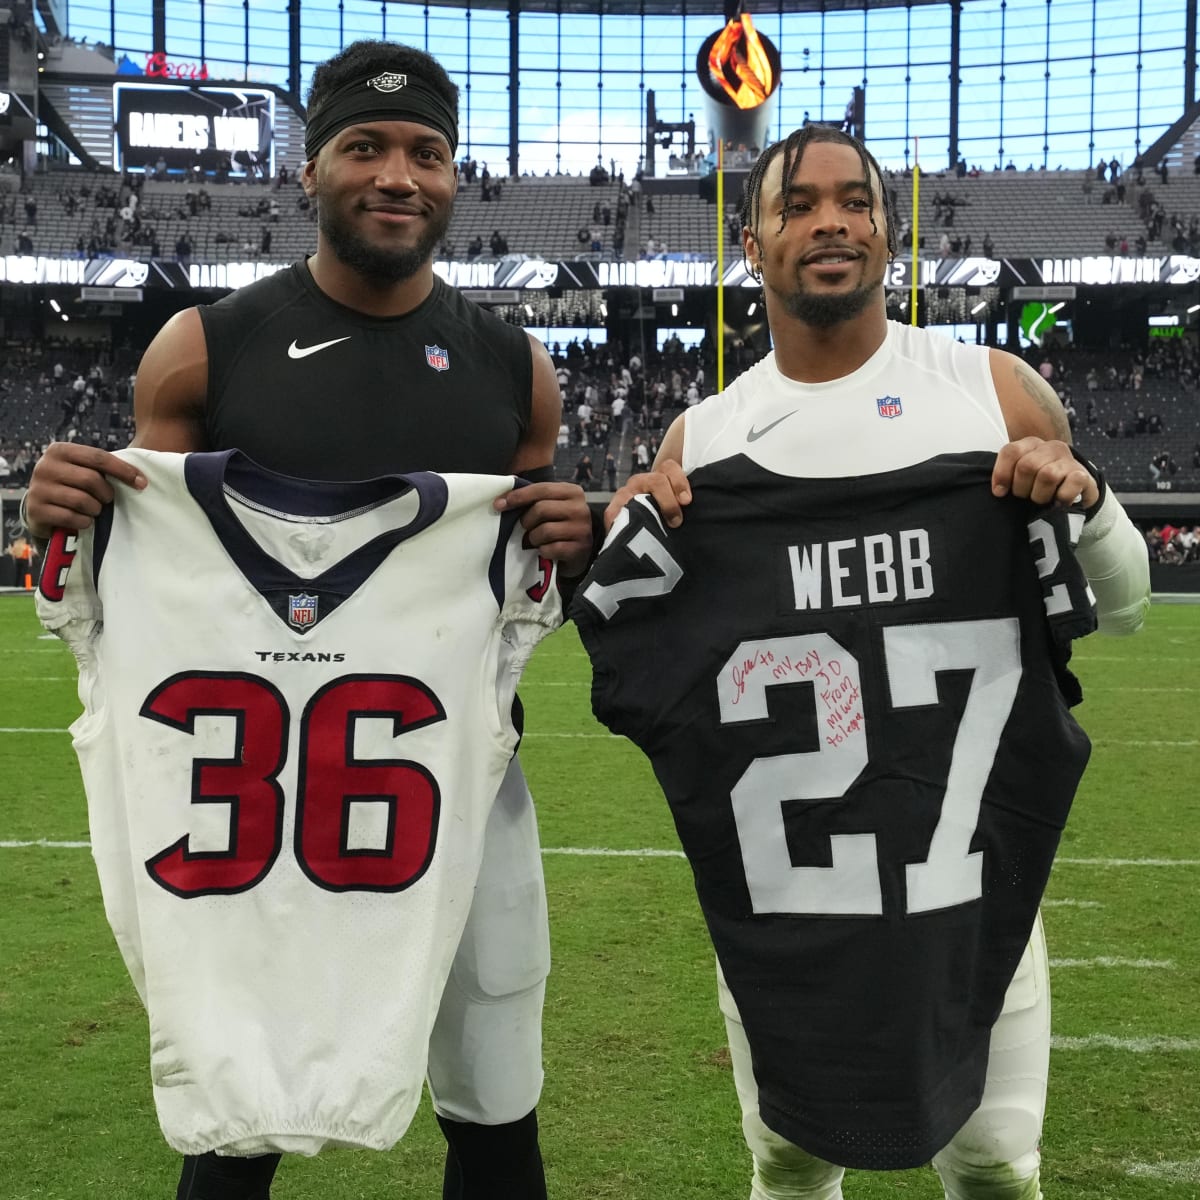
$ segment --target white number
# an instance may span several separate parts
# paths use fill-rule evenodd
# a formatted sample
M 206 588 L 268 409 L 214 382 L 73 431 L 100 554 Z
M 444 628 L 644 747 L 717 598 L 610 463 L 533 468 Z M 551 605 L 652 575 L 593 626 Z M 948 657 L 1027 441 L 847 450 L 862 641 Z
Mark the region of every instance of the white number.
M 1060 555 L 1053 527 L 1043 518 L 1037 518 L 1029 523 L 1028 530 L 1030 544 L 1034 546 L 1041 545 L 1042 552 L 1036 563 L 1039 580 L 1055 574 L 1060 564 Z M 1056 584 L 1044 598 L 1047 614 L 1051 616 L 1070 610 L 1071 603 L 1067 587 L 1062 584 Z
M 817 750 L 754 759 L 732 790 L 731 797 L 748 885 L 756 912 L 881 914 L 882 904 L 874 834 L 831 835 L 832 867 L 793 867 L 783 833 L 781 802 L 785 800 L 820 800 L 845 794 L 868 762 L 864 722 L 860 716 L 854 729 L 839 741 L 823 735 Z M 813 683 L 815 699 L 836 680 L 846 680 L 854 690 L 859 674 L 857 661 L 828 634 L 743 642 L 722 671 L 721 714 L 722 724 L 768 719 L 766 689 L 781 683 L 807 679 Z
M 624 600 L 665 595 L 672 591 L 682 575 L 682 570 L 665 546 L 646 529 L 641 529 L 627 543 L 626 550 L 637 558 L 654 564 L 662 574 L 653 577 L 633 578 L 607 585 L 592 582 L 582 593 L 583 598 L 593 605 L 607 620 L 615 615 Z M 619 514 L 604 542 L 609 545 L 629 521 L 629 511 L 627 506 Z M 657 511 L 647 505 L 650 512 L 658 519 Z M 637 496 L 634 502 L 643 499 Z
M 884 629 L 884 646 L 892 703 L 897 708 L 938 704 L 936 676 L 939 671 L 973 670 L 970 689 L 955 739 L 943 803 L 926 860 L 906 866 L 907 912 L 912 913 L 931 911 L 974 900 L 982 896 L 982 852 L 969 853 L 969 844 L 978 824 L 981 799 L 1001 737 L 1015 699 L 1021 676 L 1019 623 L 1015 617 L 934 625 L 902 626 Z
M 769 720 L 766 690 L 793 682 L 811 683 L 821 742 L 817 750 L 754 759 L 733 788 L 731 799 L 753 911 L 817 915 L 882 915 L 883 903 L 875 834 L 831 834 L 831 867 L 796 867 L 790 862 L 781 807 L 787 801 L 840 799 L 851 788 L 868 762 L 866 719 L 861 705 L 859 664 L 853 655 L 826 633 L 741 642 L 717 679 L 722 724 Z M 972 683 L 956 736 L 942 806 L 925 861 L 906 865 L 907 913 L 925 912 L 977 899 L 982 895 L 982 854 L 968 850 L 978 822 L 981 797 L 1021 679 L 1019 625 L 1015 618 L 894 627 L 884 630 L 884 658 L 894 708 L 936 705 L 938 672 L 972 670 Z

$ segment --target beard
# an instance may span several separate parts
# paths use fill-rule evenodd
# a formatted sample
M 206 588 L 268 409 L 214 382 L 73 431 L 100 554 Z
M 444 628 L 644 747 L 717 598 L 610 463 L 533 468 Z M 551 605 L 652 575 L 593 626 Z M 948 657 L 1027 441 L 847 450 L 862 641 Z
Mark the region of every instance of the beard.
M 357 274 L 377 284 L 390 285 L 409 279 L 428 262 L 447 231 L 452 214 L 452 206 L 427 218 L 424 229 L 414 245 L 392 249 L 383 248 L 359 234 L 345 217 L 333 205 L 321 206 L 318 195 L 318 226 L 337 259 Z
M 795 289 L 787 293 L 777 293 L 782 304 L 788 315 L 808 325 L 819 328 L 830 328 L 856 317 L 863 312 L 874 299 L 883 282 L 883 274 L 873 280 L 865 278 L 852 291 L 836 293 L 816 292 L 805 288 L 804 284 L 798 281 Z

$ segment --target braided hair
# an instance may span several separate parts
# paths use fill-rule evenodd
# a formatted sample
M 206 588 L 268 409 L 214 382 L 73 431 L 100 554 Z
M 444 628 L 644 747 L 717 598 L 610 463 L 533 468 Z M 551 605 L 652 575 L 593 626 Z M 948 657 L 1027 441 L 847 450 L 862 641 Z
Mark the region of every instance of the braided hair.
M 815 142 L 845 145 L 855 150 L 862 164 L 867 190 L 873 232 L 878 233 L 875 217 L 876 194 L 872 181 L 872 170 L 881 183 L 880 205 L 886 224 L 886 239 L 889 256 L 897 252 L 896 236 L 887 191 L 882 185 L 882 171 L 873 156 L 859 140 L 835 127 L 818 123 L 810 123 L 770 146 L 762 153 L 753 165 L 744 184 L 739 216 L 743 227 L 749 228 L 760 246 L 759 223 L 761 218 L 763 180 L 772 161 L 782 153 L 783 159 L 780 194 L 784 200 L 808 146 Z M 784 203 L 781 213 L 779 231 L 783 230 L 789 217 Z

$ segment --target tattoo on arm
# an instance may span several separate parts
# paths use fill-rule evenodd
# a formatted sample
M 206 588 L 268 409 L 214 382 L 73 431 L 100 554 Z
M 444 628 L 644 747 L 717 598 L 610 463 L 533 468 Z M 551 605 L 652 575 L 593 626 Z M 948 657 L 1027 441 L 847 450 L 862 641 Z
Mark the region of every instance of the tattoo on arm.
M 1045 380 L 1020 359 L 1014 363 L 1014 372 L 1024 391 L 1039 407 L 1049 419 L 1054 428 L 1056 438 L 1069 444 L 1072 440 L 1069 422 L 1061 400 Z

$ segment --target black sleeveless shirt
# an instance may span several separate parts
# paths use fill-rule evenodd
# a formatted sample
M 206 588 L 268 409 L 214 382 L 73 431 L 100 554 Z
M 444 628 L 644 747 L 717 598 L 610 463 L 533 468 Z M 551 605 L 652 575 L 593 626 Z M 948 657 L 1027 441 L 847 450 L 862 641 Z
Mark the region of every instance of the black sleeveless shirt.
M 237 448 L 265 468 L 301 478 L 347 480 L 411 471 L 507 473 L 531 420 L 532 356 L 527 334 L 473 303 L 435 276 L 433 291 L 417 309 L 398 317 L 372 318 L 337 303 L 320 291 L 303 261 L 199 308 L 207 343 L 209 371 L 206 419 L 207 444 L 213 449 Z

